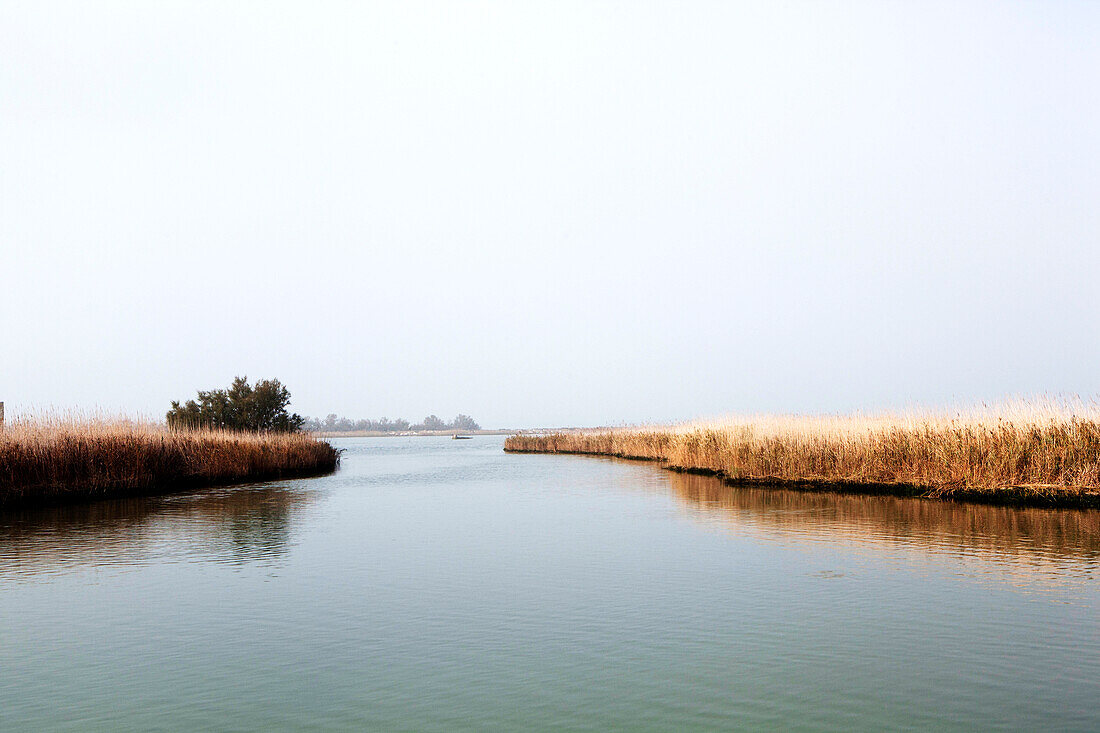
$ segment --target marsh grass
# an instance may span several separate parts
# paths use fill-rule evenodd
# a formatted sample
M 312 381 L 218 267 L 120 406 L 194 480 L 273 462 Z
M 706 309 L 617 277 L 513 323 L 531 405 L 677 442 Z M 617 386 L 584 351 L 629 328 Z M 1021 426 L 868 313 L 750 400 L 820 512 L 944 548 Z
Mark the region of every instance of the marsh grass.
M 1035 505 L 1100 506 L 1100 410 L 1094 401 L 1038 399 L 952 411 L 806 416 L 740 416 L 668 426 L 650 426 L 509 437 L 504 449 L 514 452 L 579 453 L 657 460 L 670 469 L 718 475 L 735 484 L 769 484 Z
M 305 434 L 251 433 L 216 430 L 169 430 L 153 423 L 113 418 L 47 415 L 17 420 L 0 429 L 0 506 L 52 503 L 79 499 L 158 494 L 192 488 L 327 473 L 337 468 L 339 452 L 324 441 Z

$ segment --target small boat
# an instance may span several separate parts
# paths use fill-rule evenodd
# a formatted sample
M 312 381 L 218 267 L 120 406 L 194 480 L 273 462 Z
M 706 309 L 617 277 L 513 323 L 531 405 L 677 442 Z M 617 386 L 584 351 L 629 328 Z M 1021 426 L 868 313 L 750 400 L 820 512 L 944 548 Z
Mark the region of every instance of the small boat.
M 455 434 L 451 436 L 453 440 L 467 440 L 472 439 L 472 436 L 468 436 Z

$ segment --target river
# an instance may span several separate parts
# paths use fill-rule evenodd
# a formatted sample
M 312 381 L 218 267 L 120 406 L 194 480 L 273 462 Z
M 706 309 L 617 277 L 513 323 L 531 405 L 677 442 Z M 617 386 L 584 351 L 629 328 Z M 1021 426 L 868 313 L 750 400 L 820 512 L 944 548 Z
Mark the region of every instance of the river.
M 437 438 L 351 438 L 332 441 L 345 450 L 341 470 L 328 477 L 0 514 L 0 731 L 301 730 L 696 730 L 1100 729 L 1100 512 L 1015 509 L 903 499 L 726 487 L 716 479 L 667 473 L 654 465 L 591 457 L 503 454 L 499 435 L 460 441 Z

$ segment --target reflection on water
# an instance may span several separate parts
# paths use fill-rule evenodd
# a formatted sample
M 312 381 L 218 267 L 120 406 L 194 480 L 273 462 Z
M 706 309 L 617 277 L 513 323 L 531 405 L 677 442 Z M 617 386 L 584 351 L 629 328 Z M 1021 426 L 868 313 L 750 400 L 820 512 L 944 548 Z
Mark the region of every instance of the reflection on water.
M 670 473 L 671 488 L 689 510 L 704 520 L 715 520 L 738 532 L 751 532 L 788 542 L 807 541 L 886 547 L 900 547 L 995 562 L 1030 572 L 1048 570 L 1054 576 L 1093 576 L 1100 565 L 1100 511 L 1005 507 L 885 496 L 799 491 L 776 488 L 733 487 L 714 477 Z
M 272 561 L 286 554 L 290 545 L 292 517 L 315 495 L 287 483 L 227 488 L 165 497 L 117 499 L 88 503 L 12 511 L 0 514 L 0 576 L 36 575 L 80 567 L 120 566 L 188 559 L 201 559 L 227 563 Z

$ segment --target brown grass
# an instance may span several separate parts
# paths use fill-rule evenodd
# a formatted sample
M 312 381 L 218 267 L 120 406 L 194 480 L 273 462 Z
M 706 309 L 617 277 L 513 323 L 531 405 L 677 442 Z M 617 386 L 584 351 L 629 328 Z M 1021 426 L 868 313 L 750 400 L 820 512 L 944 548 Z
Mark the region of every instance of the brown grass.
M 1052 506 L 1100 506 L 1100 410 L 1095 403 L 1061 402 L 1043 400 L 951 412 L 915 412 L 871 415 L 730 417 L 722 420 L 658 427 L 641 427 L 509 437 L 504 449 L 512 452 L 579 453 L 657 460 L 670 469 L 720 475 L 732 484 L 780 484 L 789 486 Z
M 304 434 L 250 433 L 210 430 L 171 431 L 154 424 L 115 419 L 93 419 L 44 417 L 16 422 L 0 429 L 0 507 L 108 497 L 159 494 L 202 486 L 229 484 L 333 472 L 339 461 L 338 451 L 327 443 Z

